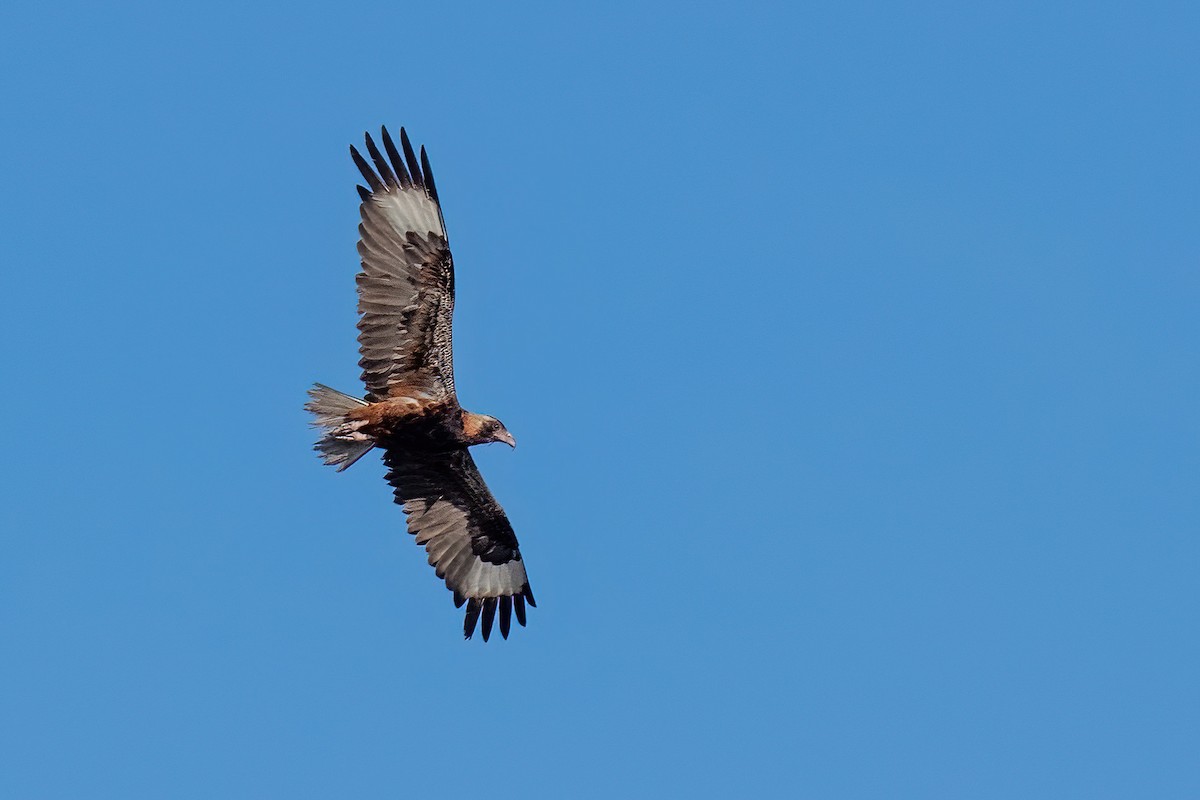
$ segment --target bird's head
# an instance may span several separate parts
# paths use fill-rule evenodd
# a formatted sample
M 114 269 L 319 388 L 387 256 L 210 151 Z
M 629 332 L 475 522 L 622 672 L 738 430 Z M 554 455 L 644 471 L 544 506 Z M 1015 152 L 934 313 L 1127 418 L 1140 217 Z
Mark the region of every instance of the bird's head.
M 464 434 L 471 445 L 495 442 L 504 442 L 515 449 L 515 439 L 512 435 L 499 420 L 491 416 L 464 412 L 463 417 Z

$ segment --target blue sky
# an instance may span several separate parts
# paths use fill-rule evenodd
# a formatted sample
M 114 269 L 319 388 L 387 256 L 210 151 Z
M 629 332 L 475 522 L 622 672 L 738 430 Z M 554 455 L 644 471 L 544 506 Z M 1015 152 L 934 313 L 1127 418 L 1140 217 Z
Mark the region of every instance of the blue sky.
M 0 10 L 0 233 L 5 442 L 0 513 L 0 793 L 9 798 L 418 797 L 1191 798 L 1200 794 L 1200 698 L 1198 277 L 1200 12 L 1186 3 L 671 4 L 398 6 L 68 4 Z M 373 455 L 341 476 L 317 463 L 301 405 L 312 380 L 355 391 L 356 175 L 346 146 L 386 122 L 429 146 L 458 267 L 457 372 L 463 405 L 504 419 L 521 446 L 476 451 L 482 470 L 520 535 L 539 606 L 509 641 L 460 641 L 461 617 L 409 538 Z

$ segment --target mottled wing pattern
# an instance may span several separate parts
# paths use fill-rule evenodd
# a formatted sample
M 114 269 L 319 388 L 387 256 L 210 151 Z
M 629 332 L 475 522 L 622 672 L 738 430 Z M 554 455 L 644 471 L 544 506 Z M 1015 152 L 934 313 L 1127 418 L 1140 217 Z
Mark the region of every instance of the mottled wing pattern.
M 364 141 L 374 169 L 353 146 L 350 154 L 370 187 L 357 187 L 362 198 L 359 249 L 363 270 L 358 276 L 360 365 L 370 401 L 418 391 L 437 401 L 455 397 L 451 328 L 454 300 L 454 271 L 437 192 L 423 146 L 418 159 L 403 127 L 401 131 L 402 157 L 385 127 L 381 135 L 386 157 L 367 133 Z
M 513 611 L 520 625 L 526 625 L 525 604 L 535 606 L 515 534 L 504 512 L 486 486 L 469 452 L 465 449 L 436 453 L 415 453 L 388 448 L 383 459 L 389 470 L 387 478 L 408 518 L 408 529 L 426 549 L 429 562 L 454 594 L 455 606 L 467 605 L 463 634 L 469 639 L 482 615 L 482 637 L 488 641 L 498 609 L 501 636 L 508 637 Z

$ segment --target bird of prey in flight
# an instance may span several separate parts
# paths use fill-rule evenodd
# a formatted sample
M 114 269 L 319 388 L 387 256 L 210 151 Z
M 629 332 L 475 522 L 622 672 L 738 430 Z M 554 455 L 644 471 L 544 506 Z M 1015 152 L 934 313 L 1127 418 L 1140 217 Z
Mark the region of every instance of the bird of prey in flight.
M 481 619 L 482 638 L 487 642 L 498 615 L 500 634 L 507 639 L 513 614 L 523 627 L 526 623 L 526 605 L 535 606 L 516 536 L 505 514 L 485 484 L 467 448 L 473 445 L 499 441 L 515 447 L 515 439 L 497 418 L 463 410 L 455 393 L 451 330 L 455 293 L 454 268 L 438 196 L 424 146 L 418 159 L 403 127 L 399 151 L 386 128 L 381 131 L 382 152 L 368 133 L 364 138 L 370 163 L 351 145 L 350 153 L 368 186 L 357 186 L 361 200 L 358 250 L 363 270 L 357 275 L 361 365 L 366 394 L 362 400 L 316 383 L 306 407 L 323 433 L 315 446 L 325 463 L 343 471 L 375 447 L 381 449 L 396 502 L 403 507 L 409 529 L 460 607 L 466 604 L 464 635 L 470 639 Z

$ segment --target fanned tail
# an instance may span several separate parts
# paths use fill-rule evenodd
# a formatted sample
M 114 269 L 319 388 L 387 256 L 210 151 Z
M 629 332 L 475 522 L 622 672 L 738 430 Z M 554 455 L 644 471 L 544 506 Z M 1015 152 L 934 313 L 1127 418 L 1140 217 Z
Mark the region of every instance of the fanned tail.
M 325 464 L 335 466 L 339 472 L 349 467 L 375 446 L 375 439 L 357 429 L 363 424 L 346 420 L 346 415 L 354 409 L 367 405 L 365 401 L 340 392 L 317 382 L 308 392 L 310 399 L 305 408 L 317 418 L 311 425 L 324 429 L 324 433 L 313 448 L 319 452 Z

